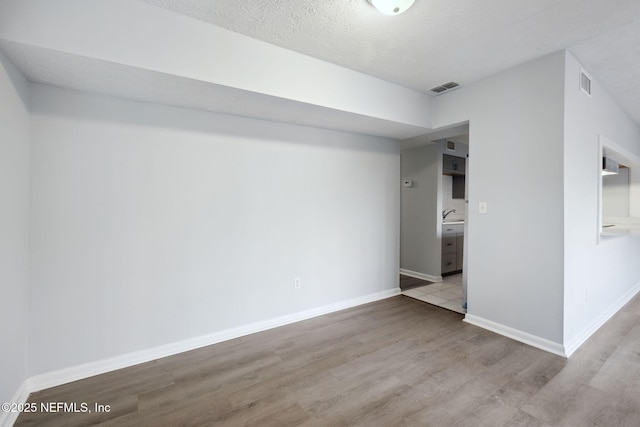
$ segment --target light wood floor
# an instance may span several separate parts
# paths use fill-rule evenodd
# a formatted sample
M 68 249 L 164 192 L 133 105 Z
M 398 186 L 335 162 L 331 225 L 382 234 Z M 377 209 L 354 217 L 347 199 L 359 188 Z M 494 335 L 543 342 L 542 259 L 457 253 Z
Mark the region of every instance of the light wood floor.
M 190 425 L 241 426 L 506 426 L 640 426 L 640 298 L 636 297 L 568 360 L 530 347 L 462 322 L 462 315 L 403 296 L 399 296 L 358 307 L 39 392 L 30 397 L 30 402 L 86 402 L 92 409 L 95 402 L 112 406 L 109 413 L 21 414 L 16 425 L 61 426 L 167 426 Z

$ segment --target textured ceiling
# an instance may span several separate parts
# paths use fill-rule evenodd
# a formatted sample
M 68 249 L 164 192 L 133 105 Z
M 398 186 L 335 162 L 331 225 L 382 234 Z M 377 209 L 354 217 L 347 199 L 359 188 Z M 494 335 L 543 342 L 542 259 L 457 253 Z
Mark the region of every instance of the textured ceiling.
M 640 43 L 640 0 L 455 0 L 417 0 L 412 8 L 401 15 L 391 17 L 380 14 L 365 0 L 95 0 L 91 3 L 72 0 L 0 0 L 0 36 L 0 49 L 16 64 L 30 81 L 141 100 L 305 125 L 404 139 L 415 137 L 408 144 L 421 143 L 420 135 L 430 132 L 427 126 L 351 109 L 339 102 L 332 107 L 290 97 L 285 90 L 292 81 L 272 82 L 271 87 L 283 83 L 280 93 L 259 92 L 207 78 L 207 73 L 188 76 L 188 65 L 175 59 L 176 53 L 184 51 L 193 57 L 206 59 L 208 52 L 233 51 L 235 60 L 242 59 L 248 43 L 245 36 L 230 46 L 211 34 L 219 34 L 222 28 L 271 44 L 425 93 L 432 87 L 453 80 L 465 85 L 511 67 L 562 49 L 569 49 L 590 73 L 628 113 L 636 122 L 640 123 Z M 171 60 L 186 72 L 176 74 L 147 65 L 165 59 Z M 142 38 L 152 53 L 141 59 L 128 46 Z M 50 45 L 42 27 L 48 23 L 63 35 Z M 265 78 L 264 69 L 253 69 L 240 73 L 254 79 Z M 332 89 L 353 90 L 353 83 L 337 79 Z M 295 64 L 285 63 L 281 69 L 291 74 L 302 61 L 294 59 Z M 253 46 L 253 54 L 261 49 L 267 59 L 273 50 Z M 67 19 L 53 22 L 49 17 L 54 11 Z M 232 64 L 220 61 L 218 69 L 233 69 Z M 389 100 L 384 91 L 374 92 L 377 99 Z M 182 25 L 180 32 L 166 23 Z M 104 22 L 103 34 L 94 28 Z M 158 34 L 170 34 L 161 43 Z M 66 26 L 73 27 L 73 31 L 62 31 Z M 157 33 L 144 34 L 149 28 Z
M 364 0 L 142 0 L 148 3 L 258 39 L 424 92 L 437 85 L 451 81 L 467 84 L 526 61 L 563 49 L 571 50 L 585 67 L 629 113 L 640 124 L 640 103 L 635 102 L 640 94 L 640 83 L 631 77 L 640 75 L 640 0 L 482 0 L 417 0 L 410 10 L 401 15 L 390 17 L 380 14 Z

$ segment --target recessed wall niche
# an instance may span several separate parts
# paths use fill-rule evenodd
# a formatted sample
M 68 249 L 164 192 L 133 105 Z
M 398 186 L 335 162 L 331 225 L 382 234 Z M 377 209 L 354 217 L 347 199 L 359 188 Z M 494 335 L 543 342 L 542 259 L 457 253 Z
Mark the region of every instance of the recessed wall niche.
M 597 172 L 599 177 L 598 236 L 636 235 L 640 237 L 640 157 L 621 146 L 601 136 Z

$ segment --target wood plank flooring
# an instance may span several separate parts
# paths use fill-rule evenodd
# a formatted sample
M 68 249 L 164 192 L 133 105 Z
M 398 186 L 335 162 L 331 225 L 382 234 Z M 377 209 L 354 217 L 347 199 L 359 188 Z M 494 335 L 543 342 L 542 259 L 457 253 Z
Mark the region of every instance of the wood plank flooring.
M 568 360 L 511 340 L 462 322 L 462 315 L 403 296 L 399 296 L 248 336 L 35 393 L 28 402 L 87 403 L 92 410 L 95 403 L 110 405 L 110 413 L 22 413 L 16 426 L 171 426 L 204 425 L 227 426 L 413 426 L 640 426 L 640 297 L 636 297 Z

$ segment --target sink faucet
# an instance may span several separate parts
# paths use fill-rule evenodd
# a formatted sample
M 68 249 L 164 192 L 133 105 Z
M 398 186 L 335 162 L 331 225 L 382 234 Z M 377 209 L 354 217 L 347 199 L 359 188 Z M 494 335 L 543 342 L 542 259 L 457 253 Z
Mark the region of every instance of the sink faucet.
M 457 211 L 454 209 L 444 209 L 442 213 L 442 219 L 444 220 L 449 214 L 454 213 Z

